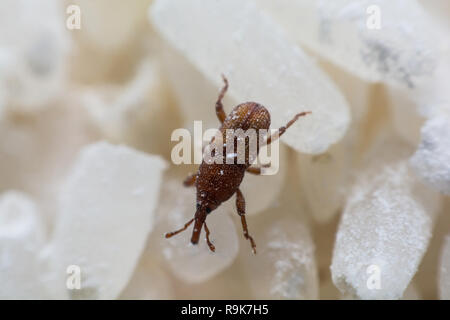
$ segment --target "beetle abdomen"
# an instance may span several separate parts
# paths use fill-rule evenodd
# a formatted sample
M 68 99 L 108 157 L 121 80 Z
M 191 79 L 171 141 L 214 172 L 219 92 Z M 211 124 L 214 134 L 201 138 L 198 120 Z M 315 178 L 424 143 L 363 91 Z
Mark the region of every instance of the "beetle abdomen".
M 255 102 L 248 102 L 237 105 L 226 118 L 223 124 L 220 129 L 240 129 L 244 130 L 253 129 L 269 129 L 270 125 L 270 115 L 265 107 Z

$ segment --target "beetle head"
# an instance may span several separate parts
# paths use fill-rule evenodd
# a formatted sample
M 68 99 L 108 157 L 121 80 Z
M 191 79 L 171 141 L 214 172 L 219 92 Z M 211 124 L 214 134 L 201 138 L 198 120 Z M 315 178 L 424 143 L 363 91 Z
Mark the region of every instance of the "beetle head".
M 197 208 L 196 212 L 194 216 L 194 226 L 191 241 L 192 244 L 197 244 L 199 240 L 202 228 L 208 214 L 212 212 L 213 210 L 217 208 L 217 205 L 212 203 L 207 203 L 203 201 L 204 202 L 198 202 L 197 204 Z

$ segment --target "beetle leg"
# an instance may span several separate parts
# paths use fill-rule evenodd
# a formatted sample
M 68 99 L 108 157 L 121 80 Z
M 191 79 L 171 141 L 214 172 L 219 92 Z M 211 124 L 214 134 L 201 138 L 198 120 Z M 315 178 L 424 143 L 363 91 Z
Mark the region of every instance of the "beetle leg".
M 215 252 L 215 246 L 211 243 L 209 238 L 210 232 L 206 224 L 206 222 L 204 222 L 204 225 L 206 233 L 206 240 L 210 250 L 213 252 Z
M 224 85 L 219 94 L 218 99 L 215 106 L 216 112 L 216 114 L 220 122 L 223 123 L 226 117 L 226 115 L 223 108 L 222 100 L 228 88 L 228 81 L 226 77 L 222 74 L 222 78 L 224 82 Z
M 254 254 L 256 254 L 256 246 L 255 242 L 251 236 L 249 234 L 246 220 L 245 215 L 245 199 L 240 189 L 237 189 L 236 194 L 236 205 L 238 213 L 241 218 L 241 220 L 244 236 L 246 239 L 250 241 L 252 248 Z
M 169 238 L 187 229 L 189 226 L 194 220 L 194 218 L 192 219 L 185 224 L 182 228 L 173 232 L 170 232 L 165 234 L 165 238 Z
M 253 174 L 257 175 L 261 175 L 261 167 L 250 167 L 246 169 L 247 172 Z
M 195 184 L 197 177 L 197 173 L 189 175 L 183 182 L 183 185 L 187 187 L 193 186 Z
M 277 132 L 268 138 L 266 142 L 266 145 L 269 145 L 271 142 L 276 140 L 283 135 L 286 130 L 294 123 L 298 120 L 299 117 L 304 116 L 311 113 L 310 111 L 306 112 L 302 112 L 295 115 L 293 119 L 292 119 L 284 126 L 280 127 Z
M 261 175 L 261 172 L 262 168 L 269 168 L 271 166 L 270 162 L 269 164 L 265 164 L 261 166 L 257 167 L 250 167 L 246 169 L 246 171 L 252 174 L 257 175 Z

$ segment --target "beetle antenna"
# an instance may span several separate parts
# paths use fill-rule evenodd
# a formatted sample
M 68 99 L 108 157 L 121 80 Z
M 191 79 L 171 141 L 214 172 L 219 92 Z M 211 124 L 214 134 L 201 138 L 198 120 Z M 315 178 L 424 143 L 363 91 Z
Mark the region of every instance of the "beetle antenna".
M 180 233 L 188 228 L 190 224 L 194 221 L 194 218 L 193 218 L 185 224 L 182 228 L 173 232 L 170 232 L 165 234 L 165 238 L 171 238 L 171 237 L 176 235 L 176 234 Z
M 210 250 L 213 252 L 215 252 L 215 247 L 211 242 L 209 238 L 210 232 L 207 226 L 206 222 L 205 220 L 204 224 L 206 235 L 206 241 L 208 245 Z

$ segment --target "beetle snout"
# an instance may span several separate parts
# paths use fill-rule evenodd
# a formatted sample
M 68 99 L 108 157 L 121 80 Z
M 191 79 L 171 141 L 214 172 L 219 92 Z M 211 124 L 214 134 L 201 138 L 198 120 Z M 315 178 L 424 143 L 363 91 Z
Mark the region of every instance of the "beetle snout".
M 198 244 L 201 232 L 203 225 L 205 219 L 202 219 L 202 217 L 196 217 L 195 220 L 193 231 L 191 239 L 191 243 L 195 245 Z
M 191 242 L 193 245 L 197 245 L 199 241 L 199 238 L 200 232 L 196 233 L 194 232 L 191 238 Z

